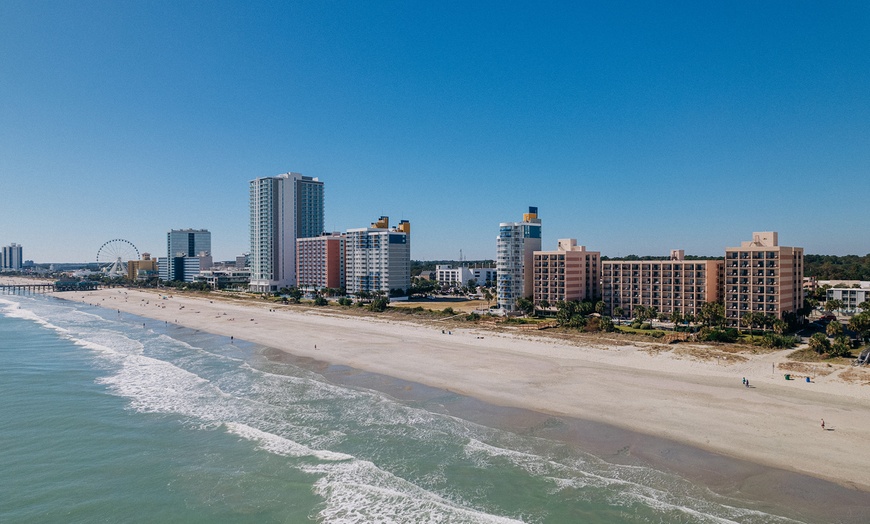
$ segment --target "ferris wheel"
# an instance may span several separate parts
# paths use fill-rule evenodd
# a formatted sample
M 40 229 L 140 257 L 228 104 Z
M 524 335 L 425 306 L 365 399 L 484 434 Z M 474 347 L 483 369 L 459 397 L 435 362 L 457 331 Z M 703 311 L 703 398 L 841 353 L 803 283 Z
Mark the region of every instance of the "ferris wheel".
M 127 275 L 127 262 L 133 260 L 139 260 L 140 254 L 136 246 L 127 240 L 121 239 L 114 239 L 104 243 L 99 249 L 97 253 L 97 263 L 101 266 L 101 271 L 112 277 L 123 277 Z

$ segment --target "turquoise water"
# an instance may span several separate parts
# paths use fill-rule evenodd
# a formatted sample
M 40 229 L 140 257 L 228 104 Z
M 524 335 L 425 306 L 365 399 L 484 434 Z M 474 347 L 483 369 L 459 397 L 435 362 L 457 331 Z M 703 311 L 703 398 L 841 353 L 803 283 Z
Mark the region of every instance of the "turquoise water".
M 267 358 L 267 349 L 116 312 L 39 296 L 3 296 L 0 305 L 0 522 L 196 522 L 473 523 L 796 522 L 715 494 L 686 480 L 645 466 L 608 463 L 567 443 L 490 428 L 394 399 L 377 391 L 333 383 L 318 373 Z

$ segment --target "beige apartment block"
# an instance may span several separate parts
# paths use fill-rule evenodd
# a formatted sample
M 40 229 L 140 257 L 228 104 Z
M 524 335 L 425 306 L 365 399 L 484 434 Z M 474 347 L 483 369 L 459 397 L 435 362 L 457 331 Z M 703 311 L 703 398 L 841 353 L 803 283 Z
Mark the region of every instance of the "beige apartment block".
M 803 306 L 803 279 L 804 255 L 803 248 L 778 246 L 778 232 L 755 232 L 751 241 L 742 242 L 740 247 L 726 248 L 724 297 L 727 323 L 732 326 L 739 327 L 743 316 L 748 312 L 760 313 L 782 319 L 785 312 L 794 312 Z
M 533 295 L 536 308 L 554 310 L 557 301 L 572 301 L 593 300 L 600 296 L 600 251 L 587 251 L 585 246 L 578 246 L 576 239 L 559 239 L 557 251 L 534 251 L 533 256 Z M 540 304 L 545 300 L 549 307 L 543 308 Z
M 653 307 L 660 313 L 670 314 L 674 311 L 678 311 L 683 315 L 697 315 L 704 303 L 720 301 L 723 267 L 723 260 L 684 260 L 684 250 L 673 250 L 669 260 L 635 261 L 606 260 L 602 262 L 602 297 L 607 315 L 615 316 L 614 311 L 620 306 L 624 312 L 624 316 L 633 317 L 638 306 Z

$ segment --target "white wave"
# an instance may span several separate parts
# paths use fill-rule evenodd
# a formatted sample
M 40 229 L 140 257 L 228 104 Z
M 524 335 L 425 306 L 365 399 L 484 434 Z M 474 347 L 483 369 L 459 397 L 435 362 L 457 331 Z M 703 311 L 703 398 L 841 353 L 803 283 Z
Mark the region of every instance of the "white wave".
M 324 450 L 316 450 L 286 438 L 254 428 L 245 424 L 230 422 L 224 424 L 230 432 L 248 440 L 255 441 L 260 444 L 260 448 L 271 453 L 285 456 L 298 457 L 311 456 L 323 461 L 331 461 L 354 460 L 353 456 L 341 453 Z
M 419 523 L 492 523 L 497 524 L 522 522 L 511 518 L 490 514 L 483 511 L 464 507 L 379 468 L 371 462 L 363 460 L 350 461 L 301 466 L 301 471 L 324 476 L 315 483 L 315 492 L 325 498 L 325 507 L 317 514 L 323 521 L 338 524 L 352 524 L 376 522 L 385 524 L 414 522 Z
M 16 318 L 33 321 L 43 326 L 61 333 L 69 331 L 61 327 L 53 324 L 46 319 L 40 316 L 35 312 L 29 309 L 20 307 L 23 305 L 19 302 L 11 301 L 4 299 L 0 299 L 0 302 L 3 306 L 3 315 L 10 318 Z

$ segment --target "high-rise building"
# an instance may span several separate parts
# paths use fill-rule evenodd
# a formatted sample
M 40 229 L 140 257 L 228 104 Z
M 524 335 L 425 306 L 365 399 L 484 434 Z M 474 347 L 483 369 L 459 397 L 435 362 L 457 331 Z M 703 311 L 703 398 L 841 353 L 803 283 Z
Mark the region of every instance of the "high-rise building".
M 2 249 L 2 257 L 0 257 L 0 269 L 17 270 L 21 270 L 23 263 L 23 250 L 22 246 L 15 243 L 13 243 L 9 246 L 4 246 Z
M 804 255 L 803 248 L 778 246 L 778 232 L 754 232 L 752 241 L 743 241 L 740 247 L 730 247 L 725 249 L 725 309 L 726 321 L 730 326 L 741 327 L 741 320 L 749 311 L 782 319 L 785 312 L 794 313 L 803 306 L 803 287 Z
M 697 315 L 706 302 L 721 302 L 721 290 L 723 261 L 710 259 L 698 260 L 686 260 L 684 250 L 672 250 L 669 260 L 607 260 L 602 262 L 602 299 L 605 305 L 605 314 L 609 316 L 617 316 L 617 308 L 622 309 L 622 316 L 634 317 L 638 306 L 653 308 L 659 313 L 670 314 L 675 311 L 683 315 Z
M 383 216 L 369 228 L 349 229 L 346 234 L 346 268 L 345 273 L 347 294 L 381 292 L 388 294 L 398 289 L 405 293 L 410 287 L 410 223 L 403 219 L 396 228 L 389 228 L 389 217 Z
M 508 313 L 516 312 L 516 299 L 533 296 L 533 252 L 541 250 L 541 221 L 537 216 L 537 207 L 529 207 L 529 211 L 523 215 L 523 222 L 510 222 L 500 223 L 499 232 L 497 239 L 497 295 L 498 307 Z
M 161 280 L 174 281 L 192 282 L 200 270 L 210 267 L 212 263 L 211 250 L 211 234 L 208 230 L 200 229 L 180 229 L 167 232 L 167 257 L 158 259 L 158 269 Z
M 258 178 L 250 182 L 250 229 L 251 249 L 250 262 L 251 276 L 250 289 L 256 292 L 269 292 L 296 285 L 296 238 L 318 237 L 324 230 L 323 183 L 316 178 L 306 177 L 298 173 L 288 173 L 272 177 Z
M 325 233 L 320 236 L 297 239 L 297 287 L 312 291 L 326 288 L 340 289 L 345 287 L 345 235 L 340 233 Z
M 585 246 L 578 246 L 576 239 L 559 239 L 557 251 L 534 251 L 534 300 L 536 308 L 555 310 L 557 301 L 574 301 L 593 300 L 600 297 L 600 281 L 601 275 L 600 252 L 587 251 Z

